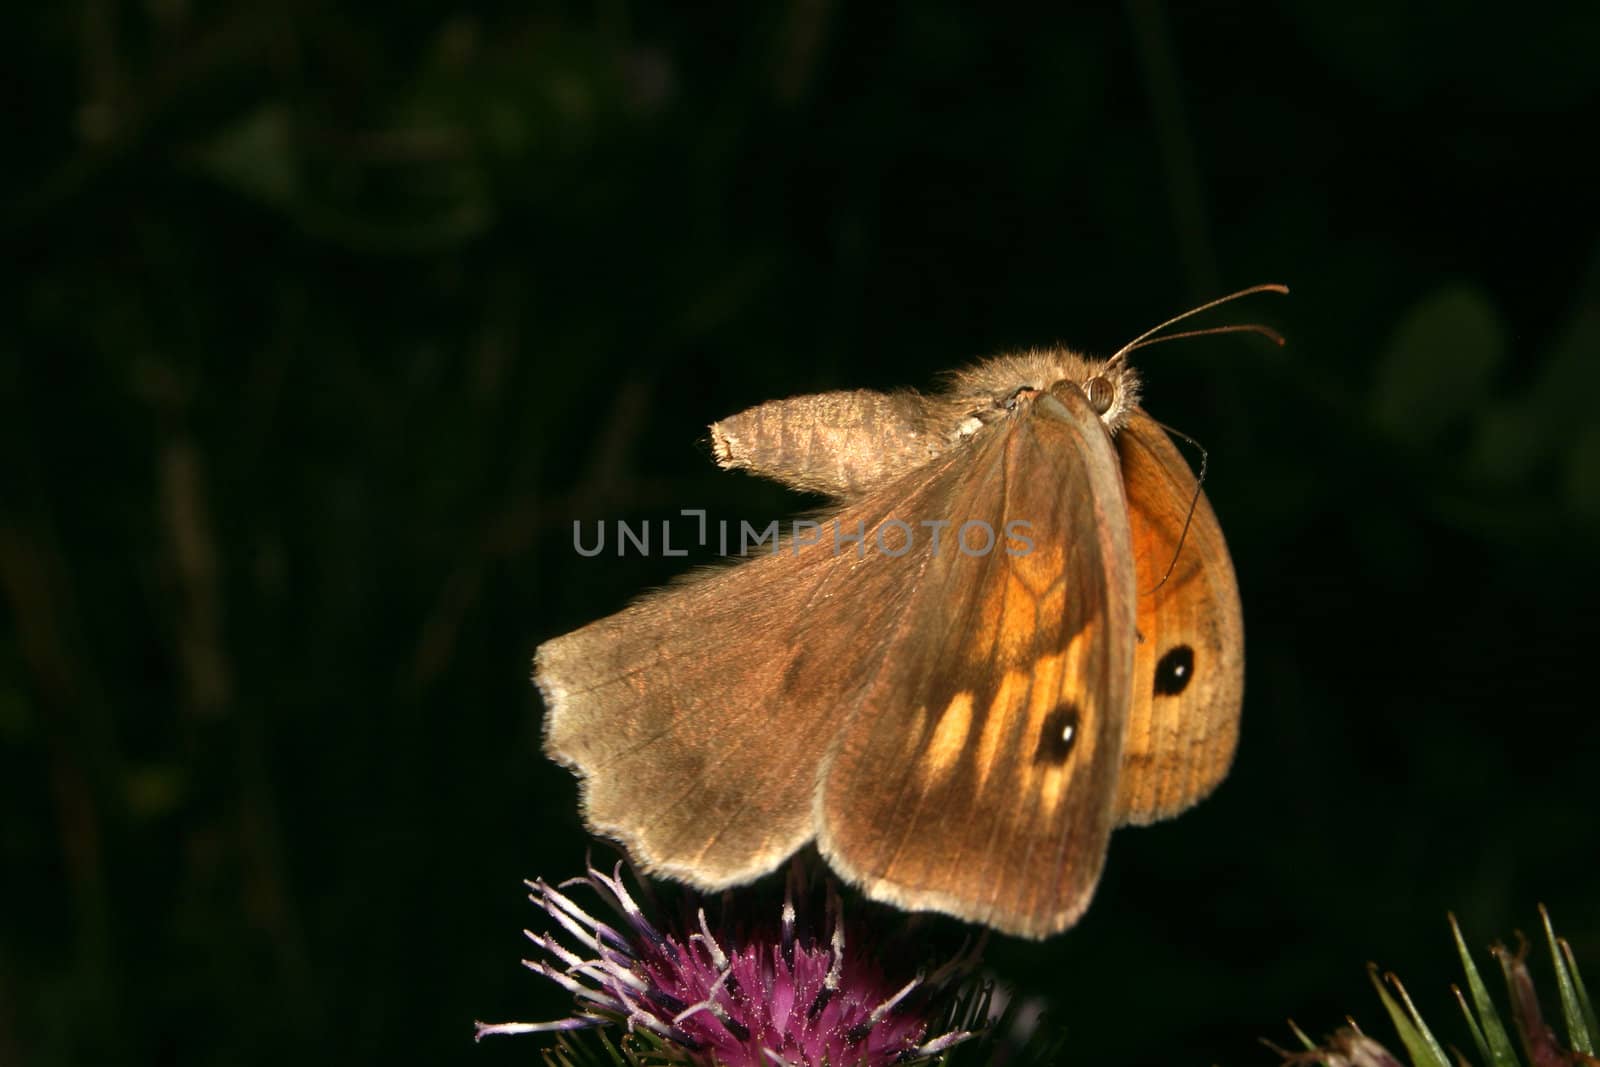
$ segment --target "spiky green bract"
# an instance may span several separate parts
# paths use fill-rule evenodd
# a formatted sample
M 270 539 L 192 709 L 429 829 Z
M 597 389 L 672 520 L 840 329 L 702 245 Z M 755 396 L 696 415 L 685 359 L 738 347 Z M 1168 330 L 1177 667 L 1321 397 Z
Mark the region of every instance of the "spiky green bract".
M 1496 1067 L 1600 1067 L 1594 1047 L 1600 1027 L 1569 944 L 1555 935 L 1547 911 L 1539 909 L 1552 959 L 1566 1033 L 1564 1042 L 1548 1025 L 1526 962 L 1526 943 L 1519 934 L 1519 949 L 1513 953 L 1497 943 L 1489 950 L 1501 966 L 1514 1025 L 1521 1047 L 1521 1058 L 1473 960 L 1453 915 L 1449 921 L 1462 964 L 1471 1003 L 1458 986 L 1451 989 L 1463 1012 L 1469 1037 L 1482 1065 Z M 1449 1051 L 1437 1040 L 1398 978 L 1369 965 L 1370 977 L 1408 1055 L 1410 1067 L 1473 1067 L 1472 1061 L 1453 1047 Z M 1305 1049 L 1294 1053 L 1279 1051 L 1285 1064 L 1320 1064 L 1324 1067 L 1398 1067 L 1403 1062 L 1357 1029 L 1341 1029 L 1318 1047 L 1290 1022 Z

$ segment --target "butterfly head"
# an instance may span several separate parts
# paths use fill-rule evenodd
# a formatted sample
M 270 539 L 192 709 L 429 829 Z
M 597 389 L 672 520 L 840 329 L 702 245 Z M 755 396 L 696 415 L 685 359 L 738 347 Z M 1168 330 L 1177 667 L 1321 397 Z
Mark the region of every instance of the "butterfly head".
M 1036 349 L 1017 354 L 993 358 L 954 374 L 943 399 L 952 418 L 952 437 L 967 438 L 984 426 L 1016 414 L 1034 396 L 1049 391 L 1074 389 L 1080 392 L 1111 434 L 1117 433 L 1138 404 L 1140 388 L 1138 373 L 1122 359 L 1096 360 L 1062 349 Z

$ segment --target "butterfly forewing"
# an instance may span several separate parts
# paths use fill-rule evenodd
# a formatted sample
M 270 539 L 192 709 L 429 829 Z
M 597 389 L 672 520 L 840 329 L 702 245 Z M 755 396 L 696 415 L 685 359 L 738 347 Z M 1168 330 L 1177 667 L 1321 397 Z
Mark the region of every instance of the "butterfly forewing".
M 827 764 L 817 800 L 818 842 L 828 861 L 870 895 L 909 909 L 936 909 L 1024 936 L 1040 937 L 1069 926 L 1085 908 L 1103 866 L 1133 675 L 1133 570 L 1123 493 L 1109 437 L 1076 388 L 1068 387 L 987 428 L 973 440 L 964 465 L 929 481 L 901 507 L 914 515 L 978 521 L 1002 535 L 993 552 L 969 556 L 958 544 L 926 557 L 920 580 L 895 617 L 882 661 L 864 688 Z M 1004 533 L 1023 529 L 1032 547 L 1023 553 Z
M 739 565 L 710 571 L 644 599 L 618 614 L 542 645 L 535 656 L 535 679 L 546 699 L 545 751 L 580 774 L 584 820 L 594 831 L 621 841 L 644 868 L 713 890 L 751 880 L 776 866 L 813 836 L 812 799 L 823 758 L 885 663 L 902 650 L 894 647 L 928 559 L 915 551 L 889 555 L 880 550 L 873 532 L 886 520 L 908 514 L 900 505 L 930 484 L 951 482 L 962 457 L 951 455 L 901 477 L 800 538 Z

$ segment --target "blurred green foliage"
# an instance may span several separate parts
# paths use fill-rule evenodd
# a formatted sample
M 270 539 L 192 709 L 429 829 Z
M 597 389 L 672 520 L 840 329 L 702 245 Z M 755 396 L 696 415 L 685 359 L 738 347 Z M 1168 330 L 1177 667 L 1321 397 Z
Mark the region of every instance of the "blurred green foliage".
M 541 758 L 527 659 L 538 641 L 604 614 L 681 569 L 681 560 L 575 558 L 572 519 L 784 515 L 806 503 L 749 479 L 717 474 L 701 441 L 707 422 L 773 396 L 830 388 L 931 384 L 935 372 L 1011 346 L 1059 341 L 1101 352 L 1224 288 L 1284 280 L 1295 293 L 1223 314 L 1273 323 L 1289 346 L 1226 337 L 1141 352 L 1149 409 L 1211 449 L 1209 486 L 1242 577 L 1250 668 L 1241 756 L 1220 794 L 1173 824 L 1117 834 L 1097 903 L 1078 929 L 1043 945 L 997 943 L 992 964 L 1064 1023 L 1076 1063 L 1262 1062 L 1253 1040 L 1287 1015 L 1325 1031 L 1362 992 L 1357 963 L 1382 952 L 1426 1010 L 1445 1001 L 1435 916 L 1453 907 L 1468 929 L 1499 930 L 1541 899 L 1560 915 L 1580 960 L 1600 953 L 1594 874 L 1596 532 L 1600 522 L 1600 266 L 1587 139 L 1600 89 L 1600 7 L 1349 4 L 1126 6 L 998 16 L 949 2 L 879 5 L 304 5 L 76 0 L 0 13 L 13 56 L 0 232 L 13 273 L 0 323 L 0 1063 L 528 1062 L 532 1045 L 470 1046 L 471 1020 L 557 1014 L 517 967 L 523 876 L 576 874 L 585 850 L 570 777 Z

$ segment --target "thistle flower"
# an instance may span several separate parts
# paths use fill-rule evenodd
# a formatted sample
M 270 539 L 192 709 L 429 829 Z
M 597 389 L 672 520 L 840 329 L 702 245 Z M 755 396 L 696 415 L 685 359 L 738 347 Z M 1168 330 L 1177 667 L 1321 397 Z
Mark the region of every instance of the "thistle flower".
M 1526 1061 L 1519 1060 L 1507 1030 L 1490 997 L 1453 916 L 1450 922 L 1472 1002 L 1458 987 L 1451 986 L 1481 1061 L 1494 1067 L 1518 1067 L 1524 1061 L 1532 1067 L 1600 1067 L 1600 1059 L 1595 1056 L 1600 1027 L 1568 941 L 1556 937 L 1547 911 L 1539 909 L 1554 966 L 1566 1033 L 1564 1043 L 1546 1022 L 1526 960 L 1526 942 L 1514 954 L 1497 943 L 1490 950 L 1501 966 L 1511 1006 L 1511 1014 Z M 1414 1067 L 1470 1067 L 1470 1062 L 1457 1050 L 1449 1057 L 1394 974 L 1387 974 L 1380 980 L 1376 966 L 1369 966 L 1371 979 Z M 1321 1047 L 1294 1028 L 1305 1050 L 1294 1053 L 1280 1052 L 1286 1064 L 1319 1064 L 1325 1067 L 1401 1067 L 1404 1062 L 1354 1027 L 1339 1030 Z
M 727 918 L 739 908 L 735 902 L 714 932 L 702 905 L 680 926 L 654 923 L 627 892 L 620 862 L 610 876 L 590 866 L 587 875 L 552 887 L 541 879 L 529 882 L 530 899 L 566 932 L 568 945 L 549 934 L 525 933 L 541 956 L 523 963 L 574 995 L 574 1014 L 551 1022 L 477 1024 L 477 1035 L 567 1032 L 618 1025 L 627 1027 L 622 1049 L 629 1059 L 743 1067 L 769 1067 L 773 1064 L 840 1067 L 903 1064 L 933 1059 L 971 1036 L 987 1016 L 988 990 L 971 983 L 977 950 L 960 954 L 930 974 L 893 974 L 894 963 L 872 951 L 881 941 L 861 925 L 847 922 L 833 883 L 826 884 L 825 936 L 819 936 L 796 910 L 793 877 L 777 924 L 754 922 L 747 933 Z M 566 890 L 586 886 L 624 921 L 616 927 L 581 907 Z

